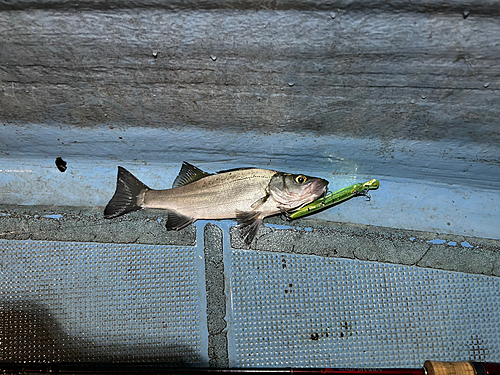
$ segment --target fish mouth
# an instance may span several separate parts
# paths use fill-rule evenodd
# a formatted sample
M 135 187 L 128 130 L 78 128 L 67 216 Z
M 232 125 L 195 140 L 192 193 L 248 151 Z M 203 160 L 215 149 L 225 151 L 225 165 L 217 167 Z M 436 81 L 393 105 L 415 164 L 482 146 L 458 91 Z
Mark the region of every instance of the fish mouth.
M 325 197 L 328 191 L 327 187 L 328 187 L 329 182 L 327 180 L 321 179 L 316 179 L 311 183 L 307 189 L 308 190 L 307 192 L 313 196 L 314 196 L 313 200 L 319 197 Z

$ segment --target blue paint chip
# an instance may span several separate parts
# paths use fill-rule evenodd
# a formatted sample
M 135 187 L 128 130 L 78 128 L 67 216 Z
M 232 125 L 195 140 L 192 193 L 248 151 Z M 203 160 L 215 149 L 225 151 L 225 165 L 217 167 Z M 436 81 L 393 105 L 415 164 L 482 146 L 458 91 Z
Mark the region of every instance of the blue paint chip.
M 311 232 L 312 230 L 312 228 L 311 227 L 307 227 L 303 229 L 307 232 Z
M 447 241 L 446 240 L 436 239 L 435 240 L 425 241 L 428 243 L 439 245 L 441 244 L 445 244 Z
M 410 241 L 414 242 L 413 241 L 417 238 L 413 237 L 410 237 Z
M 43 217 L 47 218 L 59 220 L 64 216 L 60 214 L 48 214 L 50 215 L 46 215 Z
M 159 218 L 157 219 L 158 223 L 160 223 L 161 225 L 162 220 L 163 219 Z
M 447 243 L 449 244 L 447 245 L 452 246 L 457 246 L 457 242 L 451 241 Z
M 292 229 L 291 227 L 286 225 L 270 224 L 266 223 L 265 226 L 270 228 L 281 229 Z
M 465 241 L 461 243 L 461 246 L 467 248 L 473 248 L 473 245 L 472 245 L 466 241 Z
M 10 216 L 10 214 L 4 213 L 0 213 L 0 216 L 7 217 L 5 216 Z

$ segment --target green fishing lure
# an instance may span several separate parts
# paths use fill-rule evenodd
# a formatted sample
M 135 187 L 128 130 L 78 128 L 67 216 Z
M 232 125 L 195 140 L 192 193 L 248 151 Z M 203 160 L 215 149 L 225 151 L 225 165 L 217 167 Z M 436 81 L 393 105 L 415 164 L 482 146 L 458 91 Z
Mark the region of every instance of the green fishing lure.
M 289 214 L 289 219 L 295 219 L 316 212 L 337 204 L 355 196 L 363 195 L 364 196 L 368 196 L 368 190 L 377 190 L 380 186 L 378 179 L 373 179 L 362 183 L 357 183 L 327 194 L 325 197 L 319 198 L 307 205 Z

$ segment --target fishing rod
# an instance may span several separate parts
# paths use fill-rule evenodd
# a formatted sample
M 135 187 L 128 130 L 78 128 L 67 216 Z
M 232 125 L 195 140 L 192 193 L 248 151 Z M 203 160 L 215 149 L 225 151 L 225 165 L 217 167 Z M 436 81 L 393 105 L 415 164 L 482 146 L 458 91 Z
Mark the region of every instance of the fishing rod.
M 178 368 L 166 363 L 84 363 L 80 362 L 70 363 L 25 363 L 21 364 L 11 363 L 0 363 L 0 374 L 29 374 L 33 373 L 46 374 L 94 374 L 115 375 L 138 374 L 203 374 L 241 374 L 248 375 L 252 374 L 259 375 L 300 374 L 304 375 L 312 374 L 357 375 L 500 375 L 500 363 L 478 362 L 448 362 L 426 361 L 422 368 L 252 368 L 206 368 L 190 367 Z

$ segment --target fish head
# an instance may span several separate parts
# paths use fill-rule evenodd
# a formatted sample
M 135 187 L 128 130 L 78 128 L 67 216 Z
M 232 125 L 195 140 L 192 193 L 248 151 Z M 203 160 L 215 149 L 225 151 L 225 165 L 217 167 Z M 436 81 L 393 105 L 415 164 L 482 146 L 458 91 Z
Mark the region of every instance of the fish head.
M 277 172 L 271 179 L 268 186 L 268 190 L 271 198 L 278 203 L 278 208 L 283 209 L 287 211 L 299 208 L 309 203 L 326 194 L 329 181 L 320 178 L 308 176 L 301 174 L 290 174 L 281 172 Z

